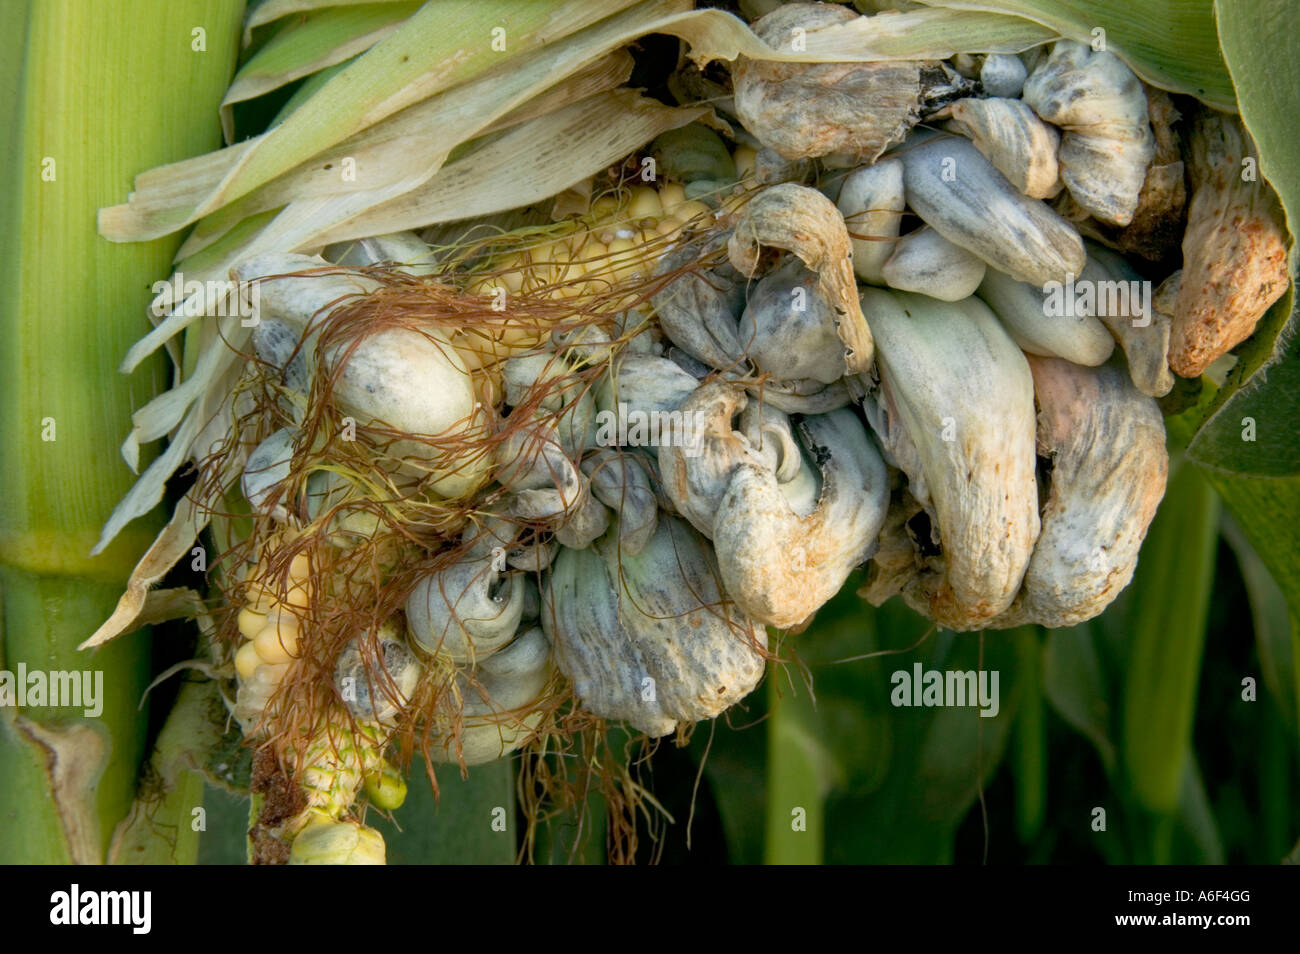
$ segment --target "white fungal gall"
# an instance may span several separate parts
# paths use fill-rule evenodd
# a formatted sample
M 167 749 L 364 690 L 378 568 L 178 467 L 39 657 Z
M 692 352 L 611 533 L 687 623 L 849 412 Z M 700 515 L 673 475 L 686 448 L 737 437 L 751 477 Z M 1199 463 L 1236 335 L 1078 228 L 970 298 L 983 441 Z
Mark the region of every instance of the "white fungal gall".
M 1058 158 L 1059 133 L 1043 121 L 1022 101 L 1015 99 L 963 99 L 950 106 L 952 119 L 947 128 L 968 137 L 980 152 L 1022 193 L 1032 198 L 1044 199 L 1054 197 L 1060 190 Z
M 1074 199 L 1102 222 L 1126 226 L 1132 219 L 1148 169 L 1156 151 L 1155 138 L 1150 126 L 1146 96 L 1139 78 L 1113 53 L 1092 51 L 1087 45 L 1071 40 L 1060 40 L 1026 82 L 1023 98 L 1043 119 L 1063 129 L 1059 158 L 1061 177 Z
M 902 237 L 882 269 L 882 275 L 887 285 L 898 290 L 919 293 L 944 301 L 959 301 L 972 295 L 985 276 L 986 264 L 981 258 L 950 242 L 932 228 L 924 227 Z
M 1041 285 L 1080 273 L 1085 259 L 1082 241 L 1075 228 L 1040 201 L 1021 194 L 966 138 L 955 136 L 917 137 L 918 143 L 897 151 L 904 166 L 904 182 L 908 204 L 925 222 L 950 241 L 980 257 L 991 266 L 1021 281 Z
M 918 547 L 912 571 L 898 580 L 909 604 L 940 624 L 959 630 L 977 628 L 1007 608 L 1018 589 L 1040 528 L 1037 497 L 1033 385 L 1026 359 L 986 305 L 974 298 L 947 304 L 923 296 L 868 288 L 863 291 L 863 305 L 877 339 L 882 386 L 887 387 L 923 470 L 932 508 L 928 516 L 940 553 L 928 554 Z M 956 440 L 945 440 L 943 419 L 953 417 Z
M 842 217 L 826 197 L 814 189 L 790 183 L 783 183 L 761 190 L 742 209 L 728 244 L 728 255 L 732 266 L 749 278 L 758 274 L 761 251 L 765 248 L 783 249 L 793 253 L 817 278 L 817 289 L 835 312 L 837 332 L 844 347 L 843 373 L 855 373 L 868 369 L 873 355 L 870 331 L 858 303 L 848 233 Z
M 1132 579 L 1142 541 L 1165 490 L 1169 466 L 1163 421 L 1155 401 L 1138 391 L 1122 368 L 1112 364 L 1087 369 L 1060 359 L 1029 357 L 1039 411 L 1037 439 L 1039 456 L 1051 462 L 1046 482 L 1049 489 L 1041 513 L 1042 527 L 1019 594 L 1007 613 L 993 624 L 1000 628 L 1030 623 L 1053 628 L 1071 626 L 1098 615 Z
M 843 217 L 851 241 L 854 273 L 863 281 L 874 284 L 883 284 L 881 268 L 892 252 L 899 233 L 905 202 L 902 164 L 896 159 L 886 159 L 856 169 L 847 176 L 841 186 L 836 204 Z

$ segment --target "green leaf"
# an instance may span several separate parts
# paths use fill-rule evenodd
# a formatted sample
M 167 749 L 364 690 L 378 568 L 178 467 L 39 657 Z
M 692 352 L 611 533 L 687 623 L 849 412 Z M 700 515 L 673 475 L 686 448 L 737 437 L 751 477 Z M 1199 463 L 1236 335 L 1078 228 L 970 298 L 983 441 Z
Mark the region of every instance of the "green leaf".
M 721 820 L 730 864 L 755 865 L 762 863 L 766 814 L 767 752 L 765 723 L 760 721 L 766 711 L 766 691 L 755 691 L 742 704 L 711 723 L 710 727 L 700 726 L 693 735 L 690 748 L 692 756 L 703 765 L 704 777 L 712 792 Z
M 1294 423 L 1300 415 L 1300 356 L 1297 352 L 1300 316 L 1297 312 L 1293 287 L 1262 319 L 1253 336 L 1238 351 L 1238 361 L 1208 418 L 1189 447 L 1190 457 L 1206 466 L 1262 476 L 1285 476 L 1300 473 L 1300 443 L 1294 439 Z M 1294 238 L 1300 225 L 1300 172 L 1295 161 L 1294 119 L 1300 112 L 1300 10 L 1292 0 L 1218 0 L 1215 5 L 1220 43 L 1237 92 L 1242 120 L 1258 147 L 1260 171 L 1278 193 Z M 1255 422 L 1256 438 L 1244 443 L 1242 433 L 1246 418 Z M 1298 275 L 1296 249 L 1292 246 L 1291 275 Z
M 1198 469 L 1184 465 L 1175 468 L 1162 504 L 1143 545 L 1133 582 L 1129 618 L 1131 642 L 1123 693 L 1122 757 L 1125 774 L 1139 803 L 1148 811 L 1169 816 L 1178 810 L 1182 782 L 1191 754 L 1191 737 L 1213 575 L 1218 527 L 1219 501 Z
M 1295 546 L 1294 531 L 1300 524 L 1300 478 L 1254 478 L 1206 471 L 1206 477 L 1219 493 L 1254 548 L 1268 568 L 1273 578 L 1283 590 L 1294 615 L 1300 614 L 1300 549 Z
M 414 758 L 408 780 L 408 794 L 405 803 L 394 814 L 393 822 L 373 815 L 366 820 L 385 836 L 388 864 L 506 865 L 515 863 L 519 833 L 515 809 L 514 759 L 506 759 L 469 768 L 468 779 L 462 779 L 457 765 L 438 765 L 437 772 L 439 795 L 436 802 L 421 759 Z
M 1300 478 L 1264 479 L 1233 476 L 1209 472 L 1207 478 L 1219 493 L 1249 541 L 1285 594 L 1291 613 L 1290 636 L 1293 696 L 1300 700 L 1300 551 L 1295 542 L 1295 528 L 1300 526 Z M 1285 673 L 1280 673 L 1278 678 L 1285 679 Z
M 182 159 L 215 146 L 219 132 L 213 113 L 233 66 L 242 4 L 216 0 L 143 0 L 127 10 L 121 5 L 11 0 L 0 7 L 0 147 L 9 175 L 0 196 L 0 272 L 5 293 L 0 302 L 0 453 L 7 477 L 0 486 L 0 584 L 4 605 L 0 652 L 9 670 L 97 671 L 103 686 L 103 713 L 83 721 L 80 709 L 0 712 L 0 860 L 34 862 L 101 861 L 114 828 L 132 804 L 147 725 L 137 706 L 149 674 L 149 636 L 143 631 L 92 657 L 75 649 L 113 611 L 124 578 L 157 529 L 157 521 L 141 522 L 98 559 L 88 556 L 99 526 L 132 481 L 118 454 L 120 424 L 166 382 L 161 359 L 130 378 L 119 375 L 116 364 L 131 341 L 148 327 L 149 286 L 171 263 L 175 239 L 117 247 L 96 236 L 95 210 L 122 192 L 138 169 Z M 206 46 L 201 52 L 191 46 L 201 25 Z
M 311 97 L 337 74 L 347 68 L 354 62 L 353 58 L 323 69 L 306 78 L 294 91 L 287 101 L 283 105 L 269 124 L 268 128 L 278 125 L 290 114 Z
M 1300 442 L 1295 440 L 1295 422 L 1300 416 L 1300 356 L 1297 352 L 1297 336 L 1300 332 L 1300 311 L 1295 310 L 1296 299 L 1293 288 L 1268 310 L 1253 334 L 1236 352 L 1237 362 L 1225 378 L 1224 385 L 1198 414 L 1203 421 L 1188 445 L 1188 456 L 1204 469 L 1259 478 L 1285 478 L 1300 473 Z
M 227 142 L 233 140 L 232 105 L 263 95 L 286 84 L 347 60 L 363 52 L 388 34 L 420 7 L 420 2 L 388 3 L 381 2 L 331 8 L 307 15 L 303 20 L 280 31 L 239 69 L 222 102 L 222 120 Z
M 1115 743 L 1111 739 L 1112 712 L 1102 666 L 1095 643 L 1094 626 L 1086 623 L 1070 628 L 1049 630 L 1044 648 L 1044 694 L 1050 704 L 1063 719 L 1092 742 L 1108 775 L 1113 774 L 1117 760 Z
M 1221 865 L 1225 863 L 1225 852 L 1223 842 L 1212 810 L 1199 767 L 1194 757 L 1189 759 L 1183 780 L 1180 803 L 1179 828 L 1194 851 L 1194 857 L 1188 859 L 1191 863 L 1207 865 Z
M 925 0 L 934 6 L 1015 14 L 1049 26 L 1065 36 L 1086 43 L 1094 42 L 1094 29 L 1104 29 L 1106 48 L 1121 57 L 1139 76 L 1154 86 L 1194 96 L 1222 110 L 1234 111 L 1236 102 L 1233 86 L 1216 41 L 1213 0 L 1148 0 L 1142 3 L 1123 3 L 1110 0 Z
M 837 767 L 824 742 L 810 695 L 806 687 L 785 684 L 782 669 L 774 663 L 769 671 L 767 685 L 769 710 L 768 731 L 767 815 L 764 862 L 768 864 L 820 864 L 823 857 L 824 821 L 824 799 L 837 780 Z
M 1236 90 L 1241 117 L 1259 149 L 1260 170 L 1278 193 L 1288 213 L 1291 234 L 1296 234 L 1300 211 L 1300 170 L 1294 161 L 1294 121 L 1300 106 L 1300 12 L 1291 0 L 1215 0 L 1215 11 L 1221 48 Z
M 869 706 L 882 705 L 888 713 L 891 748 L 885 779 L 869 793 L 833 792 L 826 802 L 826 860 L 831 863 L 951 863 L 956 830 L 976 804 L 982 787 L 988 784 L 1003 757 L 1024 689 L 1019 675 L 1020 655 L 1015 644 L 1001 633 L 969 634 L 933 633 L 917 646 L 917 639 L 931 628 L 927 622 L 894 600 L 876 610 L 878 638 L 863 644 L 861 652 L 884 649 L 903 651 L 849 664 L 864 667 L 863 698 Z M 918 662 L 924 670 L 975 671 L 982 661 L 984 670 L 998 673 L 999 711 L 995 717 L 983 717 L 976 707 L 895 707 L 891 698 L 895 672 L 913 673 Z M 874 681 L 884 689 L 871 688 Z
M 1023 843 L 1031 842 L 1041 831 L 1045 817 L 1047 797 L 1047 754 L 1043 684 L 1043 651 L 1037 627 L 1024 627 L 1004 634 L 1014 641 L 1020 658 L 1018 668 L 1024 688 L 1013 729 L 1013 762 L 1016 797 L 1015 801 L 1017 833 Z
M 198 858 L 199 865 L 245 865 L 247 858 L 247 832 L 249 821 L 249 799 L 247 793 L 235 794 L 218 787 L 209 786 L 205 791 L 203 803 L 207 813 L 207 830 L 201 834 Z
M 1264 683 L 1278 704 L 1279 710 L 1289 726 L 1297 727 L 1296 662 L 1292 647 L 1291 618 L 1285 595 L 1268 571 L 1263 562 L 1235 521 L 1225 514 L 1223 521 L 1223 534 L 1236 555 L 1251 607 L 1252 622 Z

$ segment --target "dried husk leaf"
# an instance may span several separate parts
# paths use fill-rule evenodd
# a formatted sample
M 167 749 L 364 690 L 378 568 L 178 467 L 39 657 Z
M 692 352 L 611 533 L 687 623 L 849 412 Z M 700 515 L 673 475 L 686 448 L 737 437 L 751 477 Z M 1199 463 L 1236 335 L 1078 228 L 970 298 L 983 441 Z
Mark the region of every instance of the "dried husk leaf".
M 447 160 L 450 140 L 458 128 L 475 139 L 509 129 L 594 95 L 615 89 L 629 78 L 633 65 L 630 55 L 622 50 L 594 61 L 591 65 L 553 84 L 500 116 L 500 99 L 513 99 L 521 88 L 536 88 L 539 65 L 554 65 L 550 48 L 521 58 L 518 69 L 505 79 L 495 75 L 469 83 L 410 107 L 319 155 L 197 222 L 176 255 L 183 259 L 206 248 L 247 217 L 262 211 L 278 209 L 296 199 L 323 198 L 399 182 L 422 183 L 437 174 Z M 128 213 L 117 219 L 107 217 L 119 210 L 149 212 L 149 207 L 133 198 L 127 205 L 101 214 L 101 226 L 125 227 L 130 221 Z M 364 170 L 364 175 L 344 176 L 343 169 Z M 411 155 L 428 157 L 426 162 L 415 164 L 410 161 Z M 499 115 L 484 126 L 480 122 Z
M 664 131 L 695 121 L 708 113 L 707 107 L 673 108 L 623 89 L 593 96 L 555 112 L 522 124 L 450 163 L 428 183 L 370 207 L 355 216 L 335 218 L 331 228 L 313 233 L 298 243 L 325 244 L 460 219 L 476 217 L 542 201 L 628 155 Z M 483 182 L 493 182 L 493 188 L 483 189 Z

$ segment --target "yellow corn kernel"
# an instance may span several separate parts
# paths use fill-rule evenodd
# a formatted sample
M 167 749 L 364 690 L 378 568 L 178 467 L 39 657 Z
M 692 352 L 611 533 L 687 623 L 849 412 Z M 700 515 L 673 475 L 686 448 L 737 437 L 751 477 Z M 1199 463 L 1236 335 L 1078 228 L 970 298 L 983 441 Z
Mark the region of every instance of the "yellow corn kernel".
M 659 223 L 655 230 L 654 235 L 661 243 L 670 243 L 674 241 L 678 238 L 683 227 L 683 223 L 675 218 L 666 218 Z
M 298 630 L 296 626 L 287 627 L 283 622 L 279 625 L 269 625 L 259 632 L 253 642 L 257 654 L 264 662 L 272 664 L 285 663 L 296 657 L 298 649 Z
M 600 265 L 602 260 L 608 253 L 608 249 L 604 243 L 593 238 L 582 245 L 580 249 L 576 252 L 577 260 L 583 264 L 585 272 L 589 272 Z
M 699 200 L 688 200 L 679 205 L 674 213 L 674 218 L 684 225 L 689 223 L 694 227 L 703 227 L 713 223 L 713 210 L 705 203 Z
M 608 249 L 610 255 L 609 264 L 610 276 L 616 281 L 626 280 L 636 274 L 638 270 L 637 251 L 639 243 L 629 238 L 619 238 L 609 244 Z
M 364 785 L 366 793 L 373 805 L 382 810 L 391 811 L 402 806 L 407 794 L 407 785 L 401 773 L 384 761 L 380 770 L 368 773 L 365 778 Z
M 647 219 L 657 219 L 663 215 L 663 207 L 658 193 L 652 188 L 648 186 L 641 186 L 632 190 L 626 217 L 629 222 L 639 223 Z
M 678 206 L 687 201 L 684 187 L 676 183 L 666 183 L 659 191 L 659 199 L 665 216 L 675 216 L 675 212 Z
M 517 294 L 521 292 L 523 288 L 526 276 L 526 272 L 520 268 L 514 270 L 506 271 L 497 276 L 497 280 L 502 287 L 503 285 L 510 294 Z
M 591 206 L 591 216 L 595 218 L 602 218 L 614 215 L 619 210 L 619 202 L 616 196 L 607 194 L 596 199 Z
M 235 667 L 239 676 L 244 679 L 250 679 L 256 669 L 263 661 L 256 649 L 253 642 L 245 642 L 240 647 L 235 656 Z
M 464 363 L 468 371 L 473 372 L 479 371 L 483 368 L 485 361 L 491 361 L 492 357 L 478 336 L 474 336 L 458 331 L 451 337 L 451 341 L 458 355 Z
M 756 161 L 757 151 L 750 146 L 742 145 L 736 148 L 733 153 L 733 160 L 738 178 L 743 179 L 752 175 Z
M 248 584 L 245 589 L 244 596 L 247 601 L 247 608 L 256 613 L 264 615 L 276 606 L 278 601 L 273 592 L 265 584 L 254 582 Z
M 295 582 L 303 582 L 309 579 L 311 575 L 311 570 L 310 557 L 305 553 L 299 553 L 292 558 L 288 573 L 290 581 Z
M 266 625 L 266 614 L 255 611 L 251 606 L 247 606 L 240 610 L 237 619 L 237 624 L 239 631 L 244 638 L 251 639 Z
M 566 235 L 560 240 L 567 251 L 568 257 L 572 260 L 589 239 L 590 233 L 586 228 L 578 228 Z
M 286 592 L 281 602 L 280 610 L 290 616 L 305 616 L 310 607 L 313 588 L 311 580 L 305 580 L 291 585 Z
M 553 285 L 562 279 L 568 257 L 566 248 L 562 242 L 553 242 L 530 251 L 531 265 L 524 286 L 534 290 Z

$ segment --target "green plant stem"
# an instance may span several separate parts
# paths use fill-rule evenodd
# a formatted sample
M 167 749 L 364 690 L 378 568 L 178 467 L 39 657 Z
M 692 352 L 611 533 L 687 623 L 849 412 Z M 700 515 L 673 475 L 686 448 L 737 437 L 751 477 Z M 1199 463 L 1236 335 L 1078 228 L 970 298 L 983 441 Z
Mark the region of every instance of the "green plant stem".
M 76 0 L 10 0 L 0 11 L 0 86 L 6 110 L 0 125 L 0 155 L 11 161 L 0 196 L 0 408 L 0 452 L 7 474 L 0 486 L 0 578 L 4 601 L 2 658 L 4 669 L 102 673 L 104 711 L 92 718 L 76 707 L 0 711 L 0 862 L 102 861 L 112 832 L 131 802 L 145 741 L 146 714 L 136 708 L 149 675 L 149 634 L 138 632 L 90 656 L 76 649 L 112 611 L 130 568 L 152 538 L 159 521 L 139 520 L 98 558 L 88 555 L 106 518 L 133 478 L 116 451 L 132 413 L 165 384 L 167 373 L 161 357 L 124 378 L 115 367 L 131 342 L 146 330 L 151 283 L 168 274 L 176 240 L 124 246 L 97 237 L 96 212 L 127 194 L 135 173 L 210 149 L 218 143 L 217 106 L 233 66 L 242 4 L 213 0 L 157 0 L 87 3 Z

